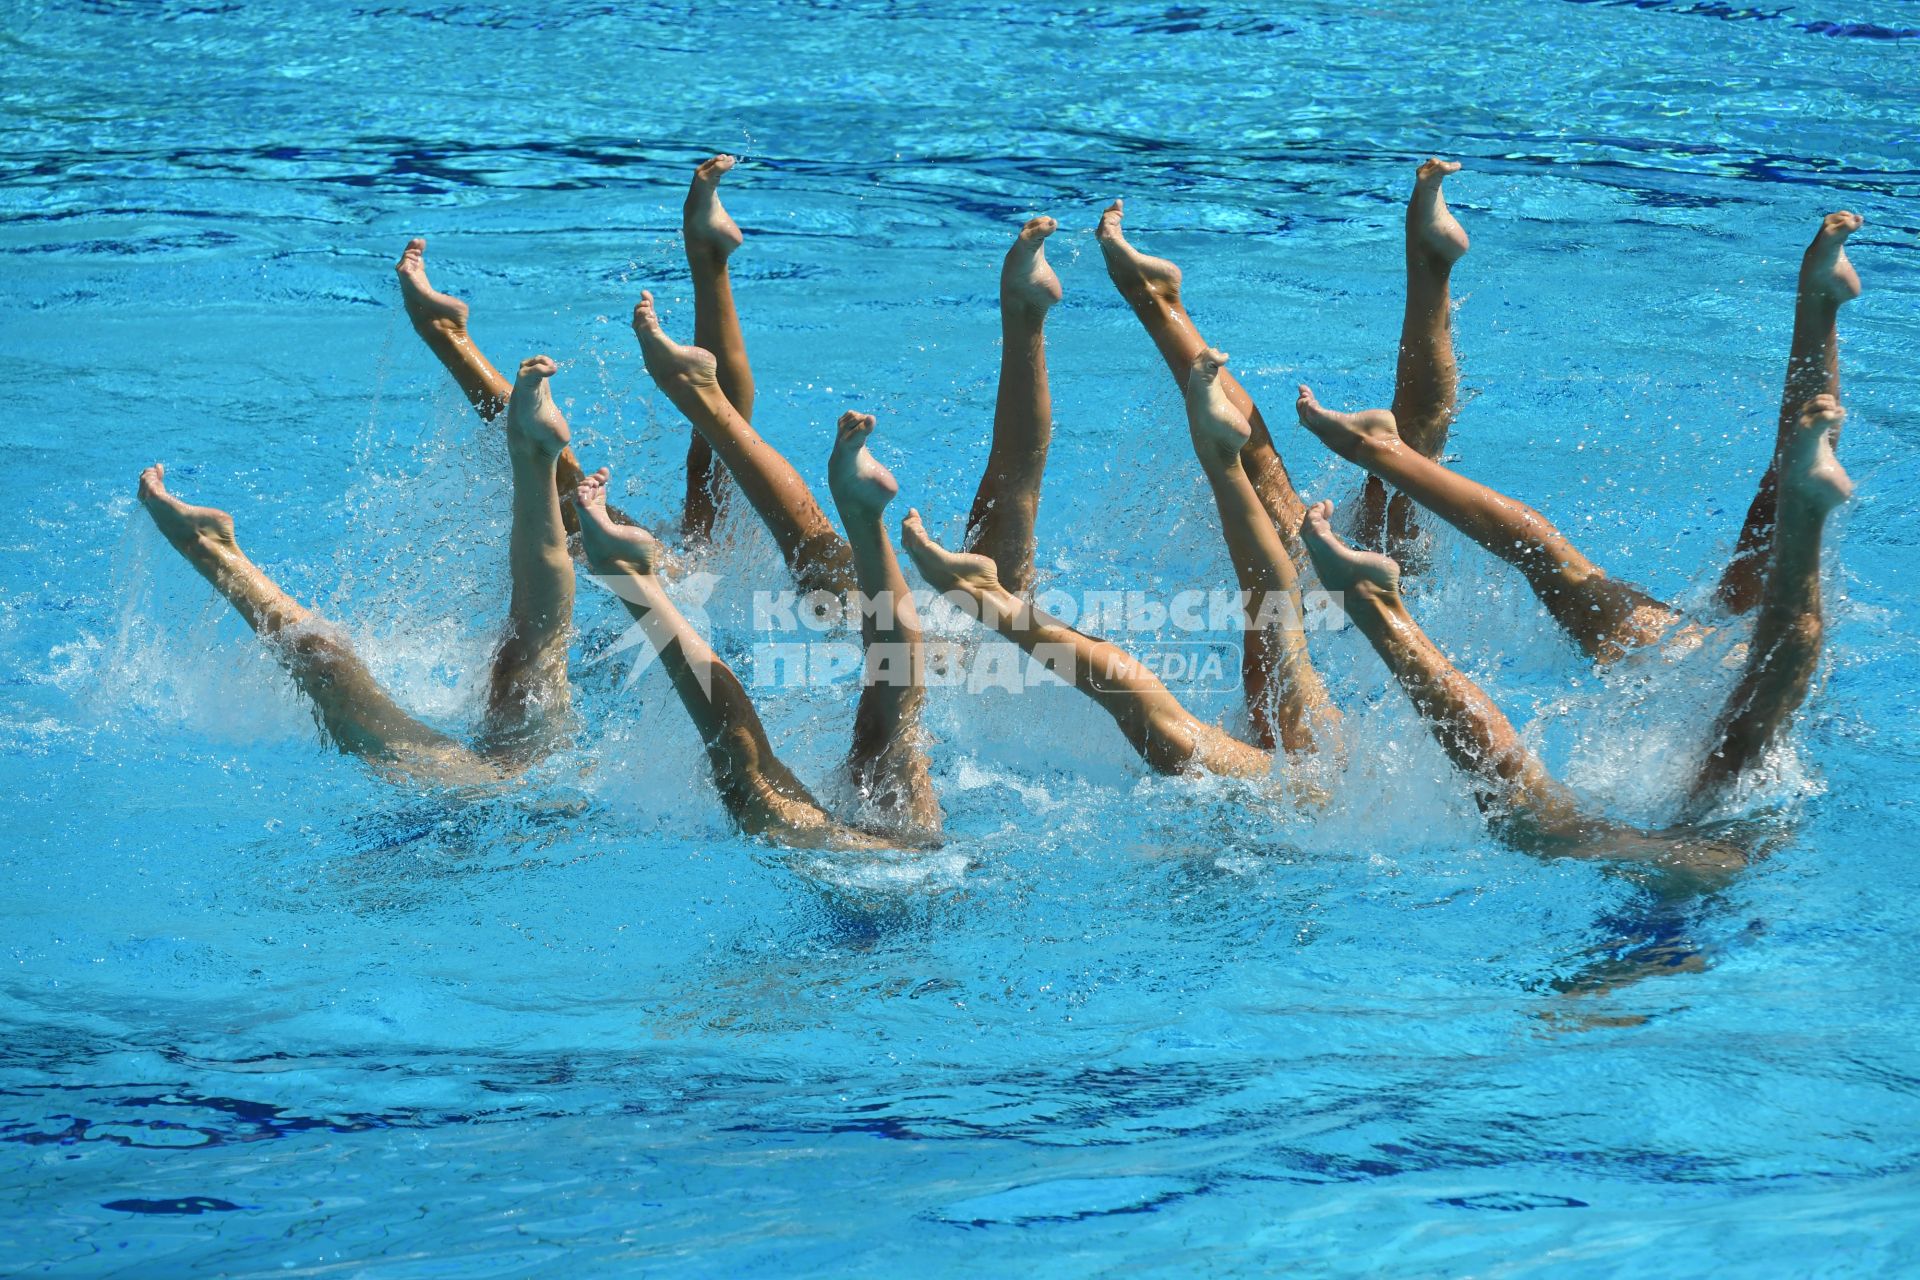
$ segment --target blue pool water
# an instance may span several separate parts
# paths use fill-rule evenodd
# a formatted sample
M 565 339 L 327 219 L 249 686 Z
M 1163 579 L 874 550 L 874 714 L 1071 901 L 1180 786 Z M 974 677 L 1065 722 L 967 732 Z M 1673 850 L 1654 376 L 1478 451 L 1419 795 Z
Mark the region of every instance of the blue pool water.
M 1915 448 L 1920 426 L 1920 6 L 1893 0 L 1388 5 L 603 4 L 539 17 L 491 4 L 6 3 L 0 206 L 10 525 L 1 539 L 0 1258 L 23 1275 L 1033 1274 L 1870 1275 L 1920 1267 L 1920 969 Z M 1831 540 L 1829 663 L 1791 742 L 1732 811 L 1767 832 L 1772 856 L 1712 897 L 1661 908 L 1598 868 L 1503 851 L 1355 634 L 1315 639 L 1357 745 L 1333 809 L 1308 820 L 1223 787 L 1147 777 L 1107 721 L 1069 691 L 932 700 L 933 765 L 951 820 L 943 851 L 888 859 L 797 858 L 732 835 L 663 677 L 586 664 L 624 625 L 611 599 L 582 591 L 577 741 L 520 791 L 475 803 L 398 790 L 327 749 L 274 665 L 150 529 L 131 500 L 137 470 L 162 457 L 180 493 L 230 508 L 254 557 L 344 626 L 403 704 L 451 731 L 471 724 L 504 598 L 505 458 L 404 324 L 389 267 L 408 235 L 428 234 L 437 283 L 466 297 L 496 362 L 551 351 L 582 455 L 648 520 L 674 509 L 684 428 L 642 374 L 625 317 L 643 285 L 689 331 L 677 208 L 689 166 L 714 148 L 744 153 L 728 201 L 750 236 L 734 271 L 760 383 L 759 426 L 820 487 L 832 417 L 853 406 L 882 416 L 876 451 L 943 534 L 964 518 L 992 418 L 997 258 L 1021 217 L 1052 212 L 1066 300 L 1050 321 L 1058 428 L 1039 534 L 1043 571 L 1062 588 L 1225 586 L 1231 576 L 1164 370 L 1105 280 L 1088 228 L 1122 194 L 1137 244 L 1183 262 L 1196 315 L 1262 401 L 1304 493 L 1349 498 L 1354 477 L 1287 422 L 1296 379 L 1350 407 L 1386 399 L 1400 304 L 1399 213 L 1412 162 L 1437 151 L 1466 162 L 1448 192 L 1474 243 L 1455 277 L 1466 406 L 1451 446 L 1464 469 L 1543 508 L 1615 573 L 1696 603 L 1728 551 L 1772 431 L 1798 255 L 1823 212 L 1854 208 L 1864 296 L 1843 313 L 1848 466 L 1860 490 Z M 1727 670 L 1641 662 L 1597 680 L 1509 571 L 1445 534 L 1414 611 L 1591 803 L 1631 820 L 1665 819 Z M 749 647 L 751 592 L 784 582 L 770 540 L 741 518 L 702 560 L 722 651 Z M 769 729 L 803 777 L 825 779 L 847 740 L 846 686 L 764 694 Z M 1636 947 L 1674 971 L 1578 1000 L 1557 987 Z M 1232 692 L 1195 694 L 1206 715 L 1233 715 Z

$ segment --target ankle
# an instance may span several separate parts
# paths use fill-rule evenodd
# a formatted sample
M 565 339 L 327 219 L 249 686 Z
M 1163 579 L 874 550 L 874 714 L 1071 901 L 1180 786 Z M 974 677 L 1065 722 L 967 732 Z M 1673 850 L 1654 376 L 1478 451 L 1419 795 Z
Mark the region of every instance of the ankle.
M 465 318 L 443 315 L 409 316 L 417 334 L 431 344 L 464 338 L 467 332 Z
M 685 244 L 685 251 L 691 273 L 697 276 L 716 277 L 726 275 L 731 250 L 724 251 L 708 241 L 689 236 Z
M 1044 343 L 1044 323 L 1052 307 L 1003 291 L 1000 300 L 1004 346 L 1008 347 L 1023 346 L 1030 350 L 1038 349 Z
M 1246 474 L 1241 450 L 1230 450 L 1220 446 L 1201 445 L 1196 448 L 1196 453 L 1204 473 L 1212 480 L 1229 479 L 1237 473 Z

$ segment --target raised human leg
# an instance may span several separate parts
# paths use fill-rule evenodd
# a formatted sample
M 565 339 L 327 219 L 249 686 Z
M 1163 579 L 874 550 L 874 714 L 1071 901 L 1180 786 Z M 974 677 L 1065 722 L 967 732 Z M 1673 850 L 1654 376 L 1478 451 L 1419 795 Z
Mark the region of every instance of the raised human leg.
M 604 508 L 608 473 L 604 469 L 587 478 L 574 497 L 582 515 L 582 547 L 595 576 L 618 595 L 662 662 L 703 743 L 722 804 L 745 832 L 805 847 L 880 848 L 887 843 L 835 823 L 773 751 L 746 688 L 672 603 L 655 573 L 660 546 L 644 529 L 611 521 Z
M 1001 362 L 992 438 L 988 459 L 969 517 L 965 546 L 995 560 L 1002 583 L 1017 593 L 1031 586 L 1035 548 L 1034 530 L 1052 423 L 1043 326 L 1049 308 L 1062 297 L 1060 285 L 1044 254 L 1044 241 L 1058 226 L 1052 217 L 1028 220 L 1006 256 L 1000 279 L 1002 334 Z
M 1663 635 L 1679 618 L 1678 612 L 1635 587 L 1611 579 L 1583 555 L 1539 512 L 1469 479 L 1418 453 L 1401 440 L 1392 412 L 1337 413 L 1323 408 L 1303 384 L 1295 407 L 1303 424 L 1333 451 L 1380 478 L 1522 572 L 1546 609 L 1589 657 L 1603 664 Z
M 214 508 L 186 505 L 166 489 L 164 467 L 157 463 L 141 474 L 137 495 L 163 536 L 235 609 L 261 638 L 311 701 L 323 731 L 341 752 L 358 756 L 389 776 L 443 785 L 466 785 L 500 781 L 503 770 L 404 713 L 385 693 L 342 637 L 283 591 L 238 548 L 231 516 Z
M 952 599 L 964 600 L 973 615 L 1030 654 L 1047 662 L 1107 711 L 1144 761 L 1159 773 L 1179 773 L 1196 769 L 1232 777 L 1265 777 L 1271 772 L 1272 756 L 1199 720 L 1184 708 L 1157 677 L 1115 645 L 1083 634 L 1015 595 L 999 582 L 994 562 L 984 555 L 946 550 L 928 536 L 917 511 L 910 511 L 902 526 L 902 544 L 926 581 Z
M 650 292 L 644 292 L 633 313 L 633 325 L 649 373 L 660 390 L 677 406 L 730 470 L 741 491 L 765 523 L 801 588 L 843 594 L 853 586 L 851 553 L 845 541 L 833 529 L 806 484 L 789 462 L 751 427 L 720 390 L 715 357 L 703 348 L 676 344 L 662 331 Z
M 731 288 L 728 259 L 743 241 L 741 231 L 719 201 L 718 184 L 737 163 L 737 157 L 720 153 L 701 164 L 694 173 L 683 208 L 683 239 L 694 290 L 695 312 L 694 345 L 714 354 L 719 389 L 743 419 L 751 423 L 755 394 L 753 378 Z M 682 532 L 690 539 L 710 539 L 726 494 L 727 480 L 705 439 L 696 431 L 691 434 L 687 459 L 687 483 Z
M 871 456 L 864 445 L 876 425 L 873 416 L 849 412 L 841 416 L 829 464 L 830 488 L 849 541 L 861 603 L 861 625 L 866 664 L 848 761 L 855 787 L 889 827 L 899 827 L 925 838 L 938 837 L 943 816 L 930 776 L 919 721 L 925 698 L 925 662 L 920 620 L 883 521 L 884 509 L 899 490 L 891 472 Z
M 484 421 L 493 422 L 506 408 L 513 386 L 477 347 L 467 328 L 469 304 L 432 288 L 427 277 L 424 259 L 426 240 L 417 237 L 409 241 L 396 268 L 405 309 L 417 334 L 440 360 Z M 568 498 L 584 475 L 572 451 L 564 448 L 554 464 L 557 492 Z M 562 509 L 569 533 L 578 529 L 569 504 Z
M 1241 459 L 1251 432 L 1248 421 L 1224 390 L 1226 355 L 1208 347 L 1194 360 L 1185 389 L 1189 427 L 1194 449 L 1215 496 L 1225 540 L 1246 605 L 1248 621 L 1243 633 L 1243 682 L 1256 744 L 1270 751 L 1277 743 L 1289 751 L 1320 750 L 1337 734 L 1340 718 L 1307 654 L 1301 596 L 1295 567 L 1279 534 L 1261 504 Z
M 1861 293 L 1860 281 L 1845 252 L 1845 240 L 1864 223 L 1860 215 L 1841 211 L 1827 215 L 1803 259 L 1798 278 L 1793 335 L 1773 453 L 1747 514 L 1731 560 L 1718 586 L 1718 600 L 1731 613 L 1744 613 L 1759 603 L 1773 546 L 1772 534 L 1777 510 L 1781 453 L 1806 403 L 1818 395 L 1839 396 L 1837 314 L 1840 307 Z
M 1852 484 L 1831 449 L 1846 415 L 1833 396 L 1822 394 L 1807 401 L 1780 453 L 1777 516 L 1773 532 L 1773 551 L 1744 670 L 1712 728 L 1713 745 L 1691 790 L 1687 808 L 1696 815 L 1709 809 L 1730 782 L 1757 760 L 1780 735 L 1804 699 L 1818 666 L 1823 635 L 1820 582 L 1821 538 L 1828 515 L 1851 496 Z
M 1331 530 L 1332 503 L 1323 502 L 1310 509 L 1301 533 L 1326 589 L 1340 593 L 1345 610 L 1390 670 L 1443 750 L 1469 780 L 1477 802 L 1496 833 L 1521 851 L 1544 857 L 1571 857 L 1637 864 L 1672 884 L 1698 888 L 1746 865 L 1744 851 L 1730 844 L 1683 828 L 1647 831 L 1584 813 L 1571 793 L 1549 774 L 1482 690 L 1454 667 L 1416 624 L 1399 596 L 1399 566 L 1387 556 L 1348 548 Z
M 1419 167 L 1405 217 L 1406 298 L 1397 356 L 1392 409 L 1405 442 L 1421 455 L 1435 459 L 1443 448 L 1457 407 L 1458 373 L 1450 332 L 1450 274 L 1454 264 L 1469 249 L 1468 237 L 1449 210 L 1441 187 L 1446 177 L 1459 171 L 1460 164 L 1431 158 Z M 1411 501 L 1399 494 L 1391 498 L 1379 477 L 1369 477 L 1363 490 L 1355 531 L 1361 544 L 1375 548 L 1403 546 L 1416 532 Z
M 1122 230 L 1123 202 L 1117 199 L 1102 215 L 1096 231 L 1110 277 L 1156 345 L 1177 384 L 1183 386 L 1193 360 L 1207 345 L 1182 302 L 1180 270 L 1172 262 L 1138 253 L 1125 238 Z M 1232 403 L 1247 419 L 1252 433 L 1243 455 L 1243 463 L 1270 518 L 1289 538 L 1305 513 L 1259 410 L 1248 393 L 1229 373 L 1224 376 L 1223 389 Z M 1305 553 L 1289 547 L 1299 564 Z
M 547 356 L 535 356 L 520 365 L 507 414 L 507 438 L 513 478 L 512 513 L 509 546 L 511 589 L 508 621 L 492 667 L 483 742 L 490 753 L 518 761 L 531 760 L 548 744 L 546 732 L 570 704 L 567 667 L 575 584 L 573 567 L 554 478 L 556 460 L 570 439 L 570 430 L 552 399 L 548 383 L 558 366 Z
M 1344 546 L 1329 525 L 1333 504 L 1324 501 L 1309 509 L 1301 533 L 1326 589 L 1340 593 L 1344 609 L 1379 654 L 1449 758 L 1470 780 L 1480 807 L 1498 824 L 1517 825 L 1524 836 L 1533 827 L 1556 828 L 1573 815 L 1572 799 L 1525 746 L 1500 710 L 1434 646 L 1408 613 L 1399 594 L 1399 565 L 1384 555 Z

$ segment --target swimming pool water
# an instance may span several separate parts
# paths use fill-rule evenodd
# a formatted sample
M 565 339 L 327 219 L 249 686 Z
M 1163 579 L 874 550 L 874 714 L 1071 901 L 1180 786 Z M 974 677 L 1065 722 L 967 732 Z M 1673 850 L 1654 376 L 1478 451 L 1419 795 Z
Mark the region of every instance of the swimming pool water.
M 1920 1265 L 1920 1068 L 1916 1068 L 1916 433 L 1920 433 L 1920 6 L 1894 1 L 1636 4 L 602 4 L 549 13 L 484 4 L 7 4 L 0 203 L 12 522 L 0 542 L 1 851 L 0 1256 L 25 1275 L 1047 1274 L 1891 1275 Z M 750 239 L 733 263 L 768 435 L 821 487 L 832 418 L 849 406 L 880 414 L 876 451 L 942 535 L 964 520 L 992 419 L 998 255 L 1031 212 L 1065 223 L 1049 248 L 1068 294 L 1049 322 L 1057 430 L 1039 531 L 1042 570 L 1063 589 L 1218 587 L 1232 578 L 1164 369 L 1107 283 L 1089 232 L 1102 204 L 1124 194 L 1135 243 L 1183 263 L 1194 313 L 1260 399 L 1304 494 L 1350 498 L 1354 476 L 1288 423 L 1296 380 L 1347 407 L 1385 401 L 1400 307 L 1399 215 L 1414 161 L 1438 152 L 1466 163 L 1447 191 L 1474 244 L 1454 277 L 1465 406 L 1450 449 L 1463 469 L 1544 509 L 1614 573 L 1697 603 L 1728 551 L 1772 431 L 1798 257 L 1822 213 L 1847 206 L 1868 219 L 1850 247 L 1867 292 L 1842 313 L 1847 465 L 1860 491 L 1830 542 L 1830 660 L 1789 746 L 1732 812 L 1771 833 L 1772 856 L 1712 897 L 1665 907 L 1598 869 L 1503 851 L 1357 635 L 1315 643 L 1358 744 L 1332 811 L 1307 820 L 1221 786 L 1147 777 L 1103 716 L 1069 692 L 932 700 L 933 759 L 951 830 L 943 851 L 875 860 L 794 856 L 733 836 L 663 678 L 585 662 L 623 629 L 615 602 L 581 591 L 577 740 L 518 792 L 474 803 L 398 790 L 322 746 L 286 681 L 132 504 L 137 470 L 159 457 L 184 497 L 229 507 L 254 558 L 342 624 L 403 703 L 450 731 L 470 725 L 504 601 L 505 457 L 404 324 L 390 264 L 414 233 L 496 363 L 552 352 L 582 458 L 655 523 L 675 508 L 685 428 L 644 378 L 625 318 L 642 286 L 689 332 L 677 208 L 691 164 L 715 148 L 746 156 L 726 195 Z M 1625 819 L 1661 820 L 1729 672 L 1638 663 L 1596 679 L 1508 570 L 1446 533 L 1412 608 L 1586 798 Z M 747 648 L 751 592 L 784 584 L 772 543 L 747 518 L 703 558 L 721 652 Z M 769 729 L 802 777 L 827 778 L 851 721 L 846 687 L 763 694 Z M 1620 953 L 1670 959 L 1673 972 L 1580 999 L 1555 987 Z M 1231 690 L 1195 699 L 1207 715 L 1234 715 Z

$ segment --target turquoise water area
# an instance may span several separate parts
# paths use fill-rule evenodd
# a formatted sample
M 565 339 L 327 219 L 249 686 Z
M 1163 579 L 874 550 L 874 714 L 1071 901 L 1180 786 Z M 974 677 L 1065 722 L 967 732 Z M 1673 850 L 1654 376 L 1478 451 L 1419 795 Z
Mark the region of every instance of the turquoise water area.
M 542 11 L 485 4 L 6 3 L 0 200 L 10 520 L 0 540 L 0 938 L 0 1257 L 21 1275 L 692 1275 L 1870 1275 L 1920 1267 L 1915 764 L 1920 761 L 1915 438 L 1920 435 L 1920 6 L 1889 0 L 1734 3 L 592 5 Z M 931 855 L 799 857 L 733 835 L 664 678 L 588 661 L 623 632 L 616 601 L 581 592 L 576 740 L 519 790 L 475 802 L 396 788 L 327 748 L 274 664 L 134 506 L 138 469 L 163 458 L 181 494 L 230 509 L 254 558 L 342 626 L 403 704 L 449 732 L 472 725 L 505 599 L 505 454 L 404 323 L 390 265 L 415 233 L 497 363 L 549 351 L 584 461 L 613 466 L 621 502 L 663 527 L 677 506 L 685 428 L 642 373 L 626 314 L 649 286 L 683 338 L 692 324 L 677 215 L 690 166 L 716 148 L 746 156 L 726 192 L 748 236 L 734 275 L 761 390 L 756 422 L 820 490 L 833 417 L 852 406 L 881 416 L 875 449 L 942 537 L 957 534 L 983 460 L 995 391 L 997 261 L 1022 217 L 1051 212 L 1065 300 L 1050 320 L 1057 431 L 1038 537 L 1045 582 L 1066 589 L 1225 587 L 1232 576 L 1165 370 L 1106 280 L 1089 229 L 1122 194 L 1136 244 L 1182 263 L 1195 316 L 1260 399 L 1303 493 L 1351 500 L 1355 475 L 1290 424 L 1295 381 L 1349 408 L 1387 400 L 1401 303 L 1400 213 L 1414 162 L 1436 152 L 1465 162 L 1447 190 L 1474 246 L 1454 276 L 1465 404 L 1450 450 L 1462 469 L 1545 510 L 1611 572 L 1701 607 L 1766 459 L 1802 247 L 1831 208 L 1866 216 L 1850 250 L 1867 289 L 1841 316 L 1853 502 L 1829 540 L 1829 659 L 1789 742 L 1724 814 L 1765 832 L 1771 855 L 1715 895 L 1664 906 L 1605 869 L 1505 851 L 1355 632 L 1314 637 L 1356 748 L 1329 812 L 1306 818 L 1236 787 L 1148 776 L 1101 713 L 1071 692 L 933 696 L 928 719 L 951 838 Z M 1590 804 L 1629 821 L 1665 821 L 1731 670 L 1639 660 L 1596 677 L 1508 569 L 1443 529 L 1411 608 Z M 690 567 L 717 575 L 712 624 L 723 654 L 752 649 L 751 593 L 785 584 L 771 540 L 744 511 Z M 802 777 L 825 781 L 847 742 L 851 687 L 765 691 L 769 731 Z M 1670 970 L 1578 999 L 1560 991 L 1609 959 Z M 1195 710 L 1234 722 L 1232 689 L 1195 693 Z

